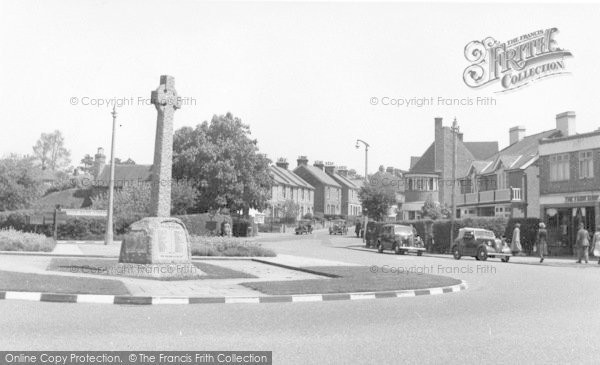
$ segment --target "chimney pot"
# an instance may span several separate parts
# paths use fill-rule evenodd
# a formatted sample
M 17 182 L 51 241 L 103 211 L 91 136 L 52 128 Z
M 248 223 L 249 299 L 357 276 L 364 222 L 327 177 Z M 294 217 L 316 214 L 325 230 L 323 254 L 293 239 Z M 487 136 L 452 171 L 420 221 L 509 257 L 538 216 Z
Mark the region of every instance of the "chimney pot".
M 308 164 L 308 161 L 307 156 L 299 156 L 297 160 L 297 166 L 306 165 Z

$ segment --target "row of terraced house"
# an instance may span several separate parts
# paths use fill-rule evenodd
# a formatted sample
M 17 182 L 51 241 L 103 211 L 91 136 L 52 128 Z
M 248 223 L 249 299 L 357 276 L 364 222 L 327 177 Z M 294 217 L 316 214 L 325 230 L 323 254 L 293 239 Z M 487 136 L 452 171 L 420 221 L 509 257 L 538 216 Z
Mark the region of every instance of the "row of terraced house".
M 404 176 L 405 200 L 401 210 L 401 219 L 421 219 L 423 204 L 428 198 L 448 207 L 452 207 L 452 188 L 455 194 L 456 217 L 534 217 L 546 222 L 550 237 L 549 241 L 556 246 L 553 251 L 559 254 L 571 252 L 578 224 L 583 223 L 590 232 L 595 231 L 600 224 L 600 129 L 588 133 L 576 134 L 576 113 L 569 111 L 556 115 L 553 128 L 527 136 L 525 126 L 516 126 L 509 129 L 509 146 L 499 151 L 497 142 L 467 142 L 462 134 L 443 124 L 442 118 L 434 118 L 435 139 L 423 155 L 411 158 L 411 167 Z M 454 143 L 456 143 L 456 175 L 458 183 L 453 181 L 452 168 Z
M 323 218 L 327 217 L 340 216 L 350 220 L 362 215 L 362 208 L 359 197 L 359 190 L 362 182 L 354 177 L 345 166 L 337 166 L 331 162 L 316 161 L 310 166 L 307 156 L 300 156 L 297 160 L 297 165 L 293 170 L 289 168 L 289 162 L 284 158 L 279 158 L 275 164 L 270 167 L 273 183 L 269 208 L 264 213 L 269 217 L 283 217 L 290 201 L 294 202 L 299 208 L 295 217 L 299 219 L 309 213 L 314 217 Z

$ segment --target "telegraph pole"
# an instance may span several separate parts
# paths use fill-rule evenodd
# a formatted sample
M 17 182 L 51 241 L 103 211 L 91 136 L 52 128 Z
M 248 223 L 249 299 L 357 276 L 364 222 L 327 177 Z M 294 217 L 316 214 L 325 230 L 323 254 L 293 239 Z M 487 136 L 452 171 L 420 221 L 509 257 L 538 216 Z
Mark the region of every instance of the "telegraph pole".
M 454 234 L 456 214 L 456 201 L 455 199 L 456 183 L 457 145 L 457 136 L 459 132 L 459 127 L 455 116 L 451 129 L 452 131 L 453 150 L 452 153 L 452 180 L 451 203 L 452 207 L 451 218 L 450 246 L 451 247 L 454 240 Z
M 359 142 L 363 144 L 365 148 L 365 173 L 364 177 L 365 181 L 365 188 L 367 188 L 368 182 L 368 150 L 370 145 L 366 142 L 360 139 L 357 139 L 355 147 L 358 149 L 360 146 L 359 147 Z M 365 211 L 364 217 L 363 234 L 363 242 L 365 242 L 366 238 L 366 231 L 368 220 L 368 214 L 366 214 L 366 210 L 363 206 L 363 211 Z
M 105 245 L 112 244 L 113 240 L 113 215 L 114 193 L 114 182 L 115 168 L 114 153 L 115 147 L 116 125 L 116 116 L 117 118 L 116 106 L 114 106 L 112 113 L 113 118 L 112 129 L 111 152 L 110 161 L 110 173 L 108 202 L 107 217 L 106 229 L 105 234 Z

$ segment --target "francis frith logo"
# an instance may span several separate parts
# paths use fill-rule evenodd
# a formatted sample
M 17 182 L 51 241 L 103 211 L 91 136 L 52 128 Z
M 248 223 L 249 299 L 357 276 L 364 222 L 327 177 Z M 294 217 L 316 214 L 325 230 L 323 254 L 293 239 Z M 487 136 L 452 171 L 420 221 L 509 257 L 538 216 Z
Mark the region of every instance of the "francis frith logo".
M 464 53 L 465 57 L 471 64 L 464 70 L 463 79 L 466 85 L 472 88 L 479 88 L 496 83 L 500 84 L 501 88 L 498 92 L 513 90 L 525 86 L 534 81 L 550 76 L 567 73 L 564 58 L 572 56 L 571 52 L 558 47 L 555 37 L 558 31 L 557 27 L 535 31 L 512 39 L 502 43 L 491 37 L 486 38 L 480 41 L 472 41 L 465 46 Z

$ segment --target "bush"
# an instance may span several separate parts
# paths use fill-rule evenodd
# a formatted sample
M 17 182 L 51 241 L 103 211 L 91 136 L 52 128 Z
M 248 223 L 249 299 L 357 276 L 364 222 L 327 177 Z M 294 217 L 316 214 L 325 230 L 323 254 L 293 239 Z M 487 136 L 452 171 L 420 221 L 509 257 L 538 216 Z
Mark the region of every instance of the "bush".
M 507 240 L 512 240 L 512 236 L 514 227 L 517 222 L 521 224 L 520 228 L 521 244 L 524 252 L 531 253 L 533 250 L 533 244 L 535 243 L 540 221 L 540 218 L 511 218 L 508 222 L 506 228 L 505 233 Z
M 223 237 L 191 236 L 191 247 L 193 256 L 244 256 L 267 257 L 273 257 L 277 255 L 274 252 L 268 249 L 262 247 L 253 240 L 245 239 L 247 238 Z
M 253 220 L 244 218 L 234 218 L 232 226 L 232 235 L 236 237 L 247 237 L 249 229 L 250 227 L 250 235 L 253 236 L 258 229 L 253 222 Z
M 0 230 L 0 251 L 40 251 L 49 252 L 53 250 L 56 244 L 54 240 L 42 234 L 31 233 L 18 231 L 12 228 Z
M 208 213 L 204 213 L 198 214 L 179 215 L 175 217 L 180 219 L 186 227 L 190 235 L 203 236 L 220 236 L 222 232 L 223 223 L 226 222 L 231 224 L 232 220 L 230 216 L 221 214 L 211 215 Z

